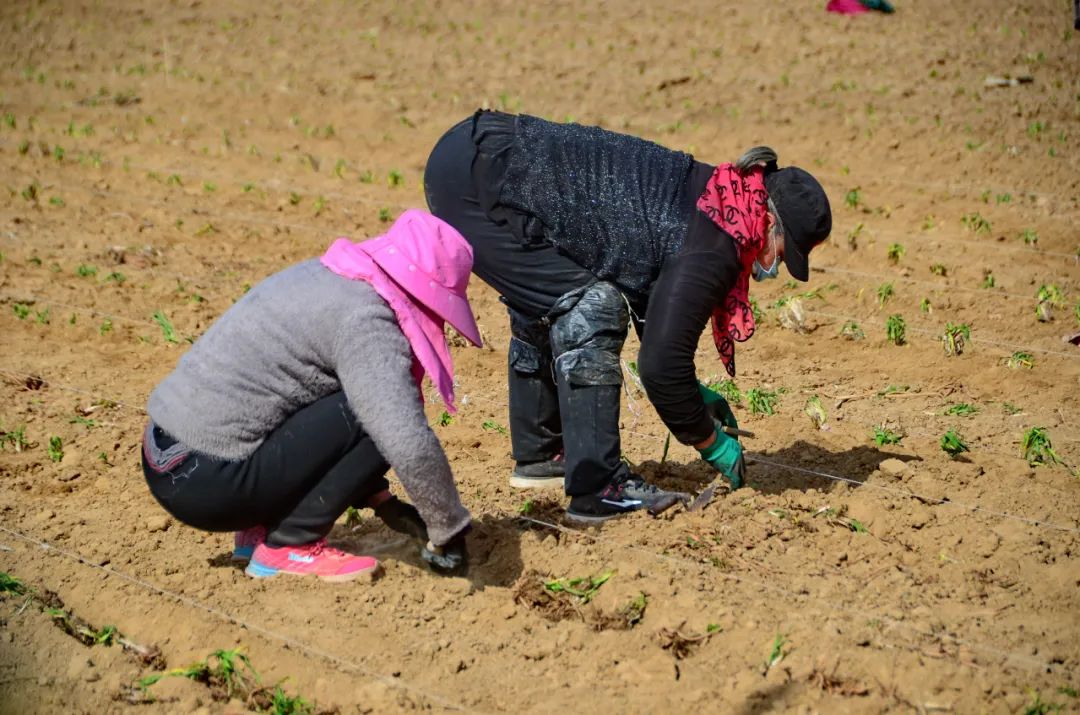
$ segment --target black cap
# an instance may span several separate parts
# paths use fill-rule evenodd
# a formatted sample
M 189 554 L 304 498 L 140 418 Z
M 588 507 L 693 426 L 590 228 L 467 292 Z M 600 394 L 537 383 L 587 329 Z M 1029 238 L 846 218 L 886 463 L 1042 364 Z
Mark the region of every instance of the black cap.
M 797 167 L 792 166 L 768 173 L 765 177 L 766 189 L 778 212 L 785 234 L 785 246 L 784 261 L 791 275 L 801 281 L 807 281 L 809 276 L 808 256 L 812 248 L 825 240 L 831 232 L 832 220 L 830 204 L 823 188 L 811 174 Z

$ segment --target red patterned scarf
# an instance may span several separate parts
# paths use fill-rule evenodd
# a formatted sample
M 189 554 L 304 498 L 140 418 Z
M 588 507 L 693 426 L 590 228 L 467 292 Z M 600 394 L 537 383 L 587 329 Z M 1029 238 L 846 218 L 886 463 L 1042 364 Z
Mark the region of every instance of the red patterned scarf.
M 721 304 L 714 308 L 712 316 L 713 339 L 728 374 L 735 377 L 734 343 L 747 341 L 755 332 L 755 323 L 748 296 L 749 281 L 753 262 L 764 246 L 767 239 L 766 228 L 767 200 L 762 168 L 754 167 L 742 174 L 731 164 L 723 164 L 716 167 L 697 203 L 697 208 L 709 216 L 713 223 L 733 237 L 740 266 L 740 272 L 735 284 Z

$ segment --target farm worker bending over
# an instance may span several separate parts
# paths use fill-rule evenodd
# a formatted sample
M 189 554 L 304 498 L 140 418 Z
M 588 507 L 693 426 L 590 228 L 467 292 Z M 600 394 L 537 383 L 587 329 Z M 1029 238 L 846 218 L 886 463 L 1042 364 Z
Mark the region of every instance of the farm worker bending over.
M 220 317 L 180 360 L 176 368 L 150 395 L 143 449 L 144 474 L 154 496 L 177 520 L 207 531 L 236 531 L 234 559 L 250 559 L 245 573 L 256 578 L 278 574 L 315 575 L 327 581 L 345 581 L 379 568 L 375 558 L 352 555 L 326 545 L 325 538 L 337 518 L 349 507 L 370 507 L 393 529 L 422 540 L 421 556 L 438 572 L 461 572 L 466 560 L 465 536 L 471 517 L 461 503 L 444 450 L 425 419 L 420 384 L 424 373 L 433 381 L 449 410 L 453 411 L 453 367 L 443 331 L 444 320 L 477 346 L 482 341 L 465 293 L 473 260 L 470 246 L 454 228 L 424 211 L 408 210 L 381 237 L 358 243 L 339 238 L 321 258 L 299 263 L 263 280 Z M 391 495 L 384 475 L 391 465 L 416 508 Z
M 714 417 L 732 427 L 736 422 L 725 399 L 697 382 L 693 355 L 702 331 L 711 317 L 714 341 L 729 374 L 735 375 L 734 342 L 750 339 L 755 324 L 748 298 L 748 280 L 775 278 L 781 260 L 796 279 L 808 280 L 808 252 L 830 234 L 832 212 L 822 187 L 810 174 L 796 167 L 778 168 L 776 154 L 766 146 L 748 150 L 735 164 L 707 165 L 690 156 L 634 137 L 574 124 L 557 124 L 530 116 L 481 111 L 450 129 L 436 145 L 426 165 L 425 188 L 430 210 L 459 230 L 474 247 L 474 272 L 502 295 L 510 314 L 509 404 L 515 487 L 565 483 L 570 519 L 593 522 L 643 508 L 656 512 L 686 497 L 649 486 L 619 459 L 620 354 L 632 317 L 641 340 L 639 375 L 661 419 L 680 442 L 692 445 L 737 488 L 743 480 L 742 446 L 714 423 Z

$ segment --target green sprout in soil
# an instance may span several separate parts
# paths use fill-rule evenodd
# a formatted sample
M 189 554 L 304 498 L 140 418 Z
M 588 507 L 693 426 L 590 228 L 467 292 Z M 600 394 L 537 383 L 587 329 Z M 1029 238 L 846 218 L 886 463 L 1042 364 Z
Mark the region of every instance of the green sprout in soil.
M 947 408 L 944 412 L 945 415 L 958 416 L 968 416 L 973 415 L 979 412 L 978 407 L 967 403 L 957 403 Z
M 77 275 L 81 277 L 91 277 L 96 276 L 98 270 L 94 265 L 80 264 L 76 270 Z
M 996 280 L 992 272 L 987 269 L 984 273 L 984 278 L 981 284 L 982 288 L 988 289 L 996 287 Z
M 815 427 L 820 430 L 824 430 L 828 429 L 827 421 L 828 419 L 827 413 L 821 402 L 820 398 L 816 395 L 812 395 L 808 400 L 804 408 L 804 412 L 806 413 Z
M 396 187 L 402 185 L 404 182 L 404 177 L 402 173 L 395 169 L 391 169 L 388 174 L 388 185 L 391 187 Z
M 247 695 L 256 689 L 259 679 L 258 673 L 253 668 L 247 656 L 238 649 L 228 650 L 221 649 L 216 651 L 205 659 L 185 668 L 179 668 L 149 675 L 137 681 L 137 686 L 144 691 L 166 677 L 182 677 L 209 685 L 213 688 L 222 690 L 226 700 L 241 694 Z
M 23 320 L 27 318 L 31 311 L 31 309 L 29 305 L 21 303 L 13 303 L 13 311 L 18 319 Z
M 896 394 L 910 392 L 910 385 L 888 384 L 885 388 L 877 393 L 877 396 L 886 396 Z
M 945 331 L 941 338 L 944 350 L 946 356 L 959 355 L 963 353 L 966 340 L 970 340 L 970 328 L 966 323 L 954 324 L 950 322 L 946 324 Z
M 1041 427 L 1033 427 L 1024 433 L 1021 444 L 1021 454 L 1031 466 L 1061 464 L 1061 460 L 1053 449 L 1051 441 L 1046 429 Z
M 956 458 L 961 454 L 969 451 L 968 446 L 961 435 L 954 430 L 948 430 L 941 438 L 939 443 L 942 450 L 949 454 L 951 458 Z
M 843 324 L 839 334 L 849 340 L 860 340 L 865 337 L 865 333 L 855 321 L 848 321 Z
M 785 634 L 777 633 L 771 646 L 769 654 L 765 663 L 765 671 L 767 672 L 780 663 L 790 652 L 790 642 Z
M 945 277 L 947 274 L 947 268 L 943 264 L 937 263 L 930 266 L 930 272 L 936 276 Z
M 105 282 L 110 282 L 115 283 L 118 285 L 122 284 L 126 281 L 126 277 L 123 273 L 114 271 L 108 274 L 105 279 Z
M 350 506 L 346 508 L 344 526 L 347 528 L 352 529 L 359 526 L 362 522 L 363 518 L 359 510 L 354 507 Z
M 21 581 L 5 572 L 0 572 L 0 594 L 7 594 L 22 595 L 26 593 L 26 587 Z
M 848 245 L 851 250 L 856 250 L 858 239 L 865 227 L 863 222 L 858 222 L 853 228 L 849 230 L 847 238 L 848 240 Z
M 1029 689 L 1029 694 L 1031 698 L 1030 702 L 1024 705 L 1024 709 L 1021 711 L 1022 715 L 1047 715 L 1051 713 L 1061 712 L 1063 706 L 1060 704 L 1043 702 L 1040 694 L 1036 691 Z
M 544 583 L 545 589 L 553 593 L 565 593 L 578 598 L 583 604 L 591 601 L 599 590 L 613 575 L 614 571 L 607 571 L 595 577 L 591 576 L 568 579 L 555 579 Z
M 51 316 L 50 311 L 47 307 L 43 310 L 39 311 L 35 311 L 36 321 L 39 324 L 46 325 L 51 322 Z
M 882 283 L 877 289 L 876 293 L 878 301 L 879 307 L 883 307 L 888 300 L 895 294 L 895 291 L 892 283 Z
M 734 381 L 728 378 L 723 378 L 706 384 L 706 387 L 720 394 L 727 400 L 729 404 L 738 405 L 742 404 L 743 395 Z
M 51 461 L 56 462 L 60 462 L 64 456 L 62 440 L 60 436 L 51 436 L 47 448 L 47 453 Z
M 751 388 L 744 393 L 752 413 L 771 415 L 775 414 L 776 405 L 778 400 L 778 392 L 766 390 L 762 388 Z
M 889 262 L 895 265 L 903 258 L 906 253 L 905 249 L 901 244 L 893 243 L 887 248 L 887 258 Z
M 898 314 L 890 315 L 886 322 L 886 331 L 888 340 L 898 346 L 904 345 L 906 341 L 906 324 L 902 316 Z
M 1004 413 L 1011 416 L 1016 415 L 1022 413 L 1023 410 L 1024 409 L 1007 401 L 1003 401 L 1002 404 L 1002 409 Z
M 1045 284 L 1040 286 L 1036 297 L 1037 303 L 1035 312 L 1037 319 L 1041 322 L 1049 322 L 1052 318 L 1052 309 L 1065 307 L 1065 299 L 1063 294 L 1059 287 L 1055 284 Z
M 378 221 L 385 223 L 391 221 L 391 212 L 389 208 L 380 208 L 378 211 Z
M 176 344 L 179 342 L 176 336 L 174 328 L 170 320 L 162 310 L 157 310 L 152 316 L 153 321 L 160 327 L 164 340 L 171 344 Z
M 1018 237 L 1027 245 L 1037 245 L 1039 238 L 1037 232 L 1033 229 L 1027 228 Z
M 482 429 L 488 431 L 494 431 L 500 434 L 504 435 L 508 434 L 507 429 L 496 421 L 492 420 L 486 420 L 481 424 Z
M 16 453 L 21 452 L 31 446 L 25 434 L 26 426 L 23 425 L 13 430 L 7 431 L 0 429 L 0 448 L 6 449 L 7 445 L 11 446 Z
M 534 499 L 529 498 L 524 501 L 518 508 L 518 513 L 522 515 L 527 515 L 532 513 L 535 509 L 535 503 Z
M 847 192 L 845 196 L 845 203 L 849 209 L 857 209 L 861 203 L 861 191 L 860 187 L 855 187 Z
M 760 323 L 763 319 L 765 315 L 764 311 L 760 307 L 756 298 L 750 296 L 749 301 L 753 318 L 756 323 Z
M 928 313 L 932 312 L 932 306 L 928 298 L 924 297 L 920 303 L 920 311 L 924 313 Z
M 103 336 L 112 331 L 113 327 L 112 319 L 104 319 L 99 328 L 99 334 Z
M 903 435 L 893 431 L 882 425 L 874 426 L 872 438 L 876 445 L 881 446 L 900 443 L 903 437 Z
M 622 617 L 627 627 L 631 628 L 642 621 L 648 604 L 648 600 L 647 595 L 643 592 L 639 592 L 639 594 L 624 606 L 619 609 L 619 613 Z
M 453 416 L 449 412 L 444 410 L 441 413 L 438 419 L 438 425 L 444 427 L 450 425 L 453 421 Z
M 1032 369 L 1034 365 L 1034 358 L 1030 353 L 1023 351 L 1015 351 L 1010 357 L 1006 359 L 1006 364 L 1009 368 L 1016 369 L 1026 368 L 1027 369 Z
M 991 233 L 991 223 L 977 212 L 973 212 L 963 216 L 961 219 L 962 224 L 971 232 L 976 233 Z

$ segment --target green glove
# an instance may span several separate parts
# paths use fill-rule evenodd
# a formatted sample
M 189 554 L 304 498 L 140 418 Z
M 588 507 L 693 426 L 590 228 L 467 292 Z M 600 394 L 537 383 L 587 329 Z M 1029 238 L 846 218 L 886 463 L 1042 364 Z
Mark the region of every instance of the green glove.
M 699 451 L 701 458 L 708 462 L 730 481 L 733 490 L 742 487 L 745 469 L 742 446 L 736 439 L 723 433 L 718 426 L 715 433 L 715 440 L 713 444 Z
M 706 409 L 712 418 L 719 421 L 724 425 L 733 428 L 738 428 L 738 424 L 727 400 L 717 392 L 707 387 L 699 381 L 698 386 L 699 392 L 705 404 Z

